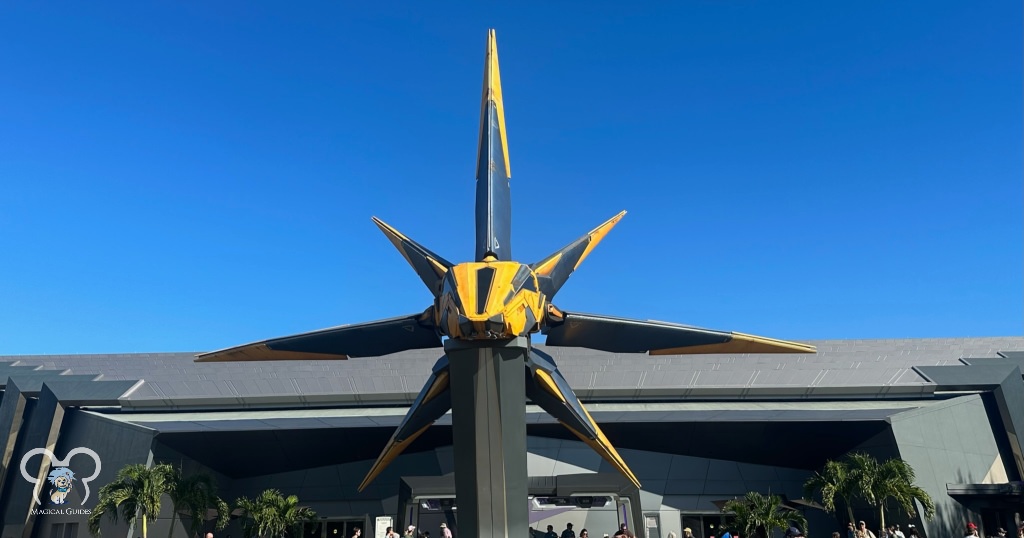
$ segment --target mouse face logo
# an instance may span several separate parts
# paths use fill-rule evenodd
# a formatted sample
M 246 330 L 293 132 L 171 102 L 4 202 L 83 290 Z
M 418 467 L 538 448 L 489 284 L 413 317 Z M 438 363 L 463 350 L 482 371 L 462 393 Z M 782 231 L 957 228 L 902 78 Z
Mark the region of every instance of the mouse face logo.
M 68 452 L 67 456 L 62 460 L 58 459 L 50 450 L 43 448 L 37 448 L 28 452 L 22 457 L 20 465 L 21 473 L 24 479 L 35 485 L 33 496 L 36 504 L 42 504 L 39 497 L 43 482 L 30 474 L 27 468 L 30 459 L 37 455 L 46 456 L 54 467 L 48 475 L 46 481 L 49 485 L 49 498 L 51 504 L 62 505 L 68 503 L 68 495 L 72 490 L 77 479 L 69 464 L 75 455 L 82 454 L 91 457 L 95 465 L 95 471 L 89 476 L 80 480 L 85 492 L 81 503 L 83 506 L 90 496 L 89 482 L 95 479 L 101 473 L 101 460 L 96 452 L 88 448 L 78 447 Z

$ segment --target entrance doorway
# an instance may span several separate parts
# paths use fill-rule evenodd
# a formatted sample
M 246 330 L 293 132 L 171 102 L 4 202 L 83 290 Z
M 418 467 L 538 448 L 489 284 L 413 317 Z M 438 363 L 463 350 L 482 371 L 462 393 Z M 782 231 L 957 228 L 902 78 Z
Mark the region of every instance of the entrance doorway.
M 716 514 L 704 514 L 682 513 L 681 518 L 682 528 L 690 528 L 693 534 L 694 538 L 706 538 L 717 537 L 721 535 L 721 529 L 723 524 L 729 525 L 734 521 L 735 517 L 730 515 Z
M 361 538 L 372 538 L 372 531 L 368 535 L 364 519 L 358 519 L 338 520 L 332 519 L 313 523 L 306 523 L 303 527 L 303 538 L 351 538 L 354 534 L 356 527 L 362 530 Z

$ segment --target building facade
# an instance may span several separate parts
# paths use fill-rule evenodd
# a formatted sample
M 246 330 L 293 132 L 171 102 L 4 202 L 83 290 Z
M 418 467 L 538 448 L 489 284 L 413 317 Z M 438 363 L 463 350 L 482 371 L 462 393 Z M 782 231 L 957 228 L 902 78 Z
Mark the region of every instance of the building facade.
M 958 536 L 967 521 L 978 523 L 984 535 L 1019 523 L 1024 513 L 1024 378 L 1024 337 L 816 341 L 817 355 L 703 355 L 654 357 L 566 348 L 545 348 L 643 485 L 637 491 L 596 454 L 538 408 L 527 405 L 530 519 L 533 528 L 563 530 L 568 522 L 598 538 L 625 523 L 640 536 L 660 538 L 689 526 L 698 538 L 715 537 L 729 520 L 721 505 L 750 491 L 778 494 L 809 518 L 810 535 L 826 537 L 846 524 L 803 501 L 803 482 L 826 461 L 859 449 L 880 458 L 900 457 L 915 467 L 918 484 L 935 500 L 938 515 L 929 521 L 888 510 L 887 520 L 920 528 L 926 537 Z M 22 356 L 0 356 L 0 431 L 5 447 L 0 465 L 0 515 L 3 537 L 80 538 L 88 535 L 86 520 L 100 490 L 126 464 L 163 462 L 215 476 L 227 501 L 273 488 L 295 495 L 322 518 L 304 531 L 309 538 L 349 537 L 357 525 L 368 536 L 383 515 L 397 528 L 413 524 L 438 536 L 441 521 L 458 531 L 457 501 L 454 497 L 450 413 L 419 438 L 366 490 L 358 494 L 357 486 L 404 415 L 437 357 L 435 352 L 415 351 L 348 361 L 193 363 L 194 353 Z M 184 521 L 172 515 L 167 499 L 162 512 L 148 527 L 153 536 L 188 536 Z M 76 478 L 64 499 L 47 477 L 61 466 L 72 470 Z M 141 536 L 141 530 L 104 521 L 102 536 Z M 877 524 L 876 510 L 856 505 L 855 517 Z M 242 538 L 237 520 L 216 536 Z

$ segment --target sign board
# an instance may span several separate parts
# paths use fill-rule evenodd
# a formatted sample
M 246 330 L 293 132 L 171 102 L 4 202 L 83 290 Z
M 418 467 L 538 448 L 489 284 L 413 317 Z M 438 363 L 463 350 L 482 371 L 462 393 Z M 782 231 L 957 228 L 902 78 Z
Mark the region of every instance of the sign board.
M 387 527 L 394 527 L 393 518 L 389 516 L 378 516 L 375 520 L 374 534 L 375 538 L 385 538 Z

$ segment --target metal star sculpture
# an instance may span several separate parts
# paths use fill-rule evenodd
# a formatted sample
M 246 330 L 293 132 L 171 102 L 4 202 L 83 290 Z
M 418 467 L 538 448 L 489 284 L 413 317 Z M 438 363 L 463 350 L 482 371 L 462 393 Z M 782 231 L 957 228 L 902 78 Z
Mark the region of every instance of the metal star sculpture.
M 341 326 L 268 340 L 198 355 L 197 361 L 321 360 L 381 356 L 406 350 L 443 347 L 442 338 L 477 341 L 498 341 L 544 333 L 547 346 L 572 346 L 619 353 L 648 353 L 652 355 L 727 353 L 814 353 L 814 346 L 739 333 L 711 330 L 664 322 L 636 320 L 566 311 L 550 303 L 571 275 L 624 214 L 624 210 L 575 241 L 534 264 L 514 262 L 511 253 L 510 167 L 495 35 L 492 29 L 488 35 L 484 76 L 476 178 L 476 261 L 453 264 L 375 217 L 373 221 L 401 253 L 435 297 L 434 303 L 421 313 L 372 322 Z M 637 486 L 638 480 L 576 396 L 550 356 L 536 349 L 529 349 L 526 397 L 557 419 Z M 448 356 L 442 356 L 404 419 L 361 484 L 360 491 L 423 432 L 452 408 Z

